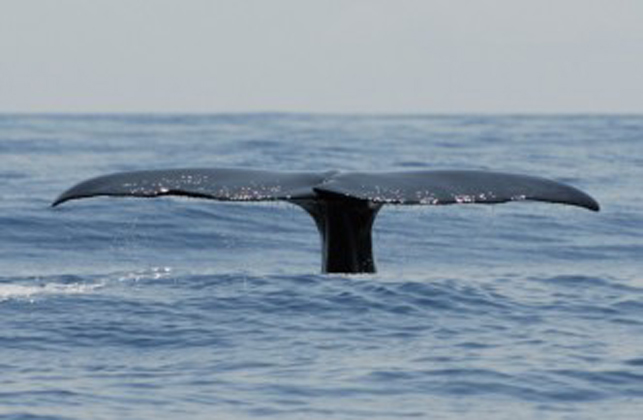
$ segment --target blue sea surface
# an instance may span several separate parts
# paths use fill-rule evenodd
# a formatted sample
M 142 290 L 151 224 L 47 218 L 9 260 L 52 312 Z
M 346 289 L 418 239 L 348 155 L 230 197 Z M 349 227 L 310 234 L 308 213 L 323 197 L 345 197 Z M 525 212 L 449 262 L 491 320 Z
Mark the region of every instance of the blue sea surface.
M 641 419 L 643 408 L 643 116 L 350 116 L 278 114 L 218 115 L 0 115 L 0 419 L 311 419 Z M 544 176 L 584 189 L 603 205 L 600 214 L 569 206 L 525 202 L 496 205 L 384 207 L 376 221 L 373 240 L 379 273 L 364 275 L 320 275 L 320 240 L 311 218 L 293 205 L 228 203 L 182 198 L 136 199 L 98 198 L 49 207 L 59 193 L 83 179 L 117 171 L 179 167 L 236 167 L 285 170 L 328 170 L 359 171 L 436 169 L 482 169 Z

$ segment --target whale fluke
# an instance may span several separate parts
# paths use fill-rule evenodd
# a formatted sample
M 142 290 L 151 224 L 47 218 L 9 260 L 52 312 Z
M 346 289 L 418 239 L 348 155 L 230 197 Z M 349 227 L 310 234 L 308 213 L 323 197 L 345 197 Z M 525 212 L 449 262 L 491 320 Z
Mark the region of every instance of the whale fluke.
M 328 173 L 260 171 L 228 168 L 216 169 L 204 169 L 194 168 L 124 172 L 96 177 L 80 183 L 61 194 L 52 205 L 56 206 L 69 200 L 99 196 L 117 196 L 154 197 L 168 195 L 186 196 L 224 201 L 251 201 L 288 200 L 294 198 L 311 198 L 313 194 L 312 186 L 322 183 L 328 177 Z
M 298 205 L 308 212 L 314 220 L 322 238 L 322 268 L 324 272 L 359 273 L 376 271 L 372 252 L 371 230 L 377 213 L 384 204 L 410 205 L 438 205 L 475 203 L 494 204 L 515 201 L 538 201 L 573 205 L 599 212 L 599 204 L 591 196 L 571 186 L 544 178 L 496 172 L 450 170 L 394 172 L 286 172 L 240 169 L 177 169 L 124 172 L 96 177 L 80 183 L 61 194 L 51 205 L 55 206 L 70 200 L 99 196 L 155 197 L 168 195 L 192 197 L 225 201 L 267 201 L 282 200 Z
M 315 190 L 348 196 L 377 203 L 390 204 L 413 204 L 438 205 L 472 203 L 494 204 L 512 201 L 530 200 L 573 205 L 582 207 L 595 211 L 599 211 L 599 205 L 592 197 L 577 189 L 561 183 L 538 177 L 495 172 L 451 170 L 423 171 L 368 173 L 354 173 L 336 174 Z

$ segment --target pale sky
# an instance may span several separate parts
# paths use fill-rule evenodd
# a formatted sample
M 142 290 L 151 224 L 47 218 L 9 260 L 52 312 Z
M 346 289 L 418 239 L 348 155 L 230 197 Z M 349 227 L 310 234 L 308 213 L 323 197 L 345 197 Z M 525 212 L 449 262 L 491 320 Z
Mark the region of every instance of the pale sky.
M 56 0 L 0 0 L 0 112 L 309 112 L 344 113 L 643 113 L 643 0 Z

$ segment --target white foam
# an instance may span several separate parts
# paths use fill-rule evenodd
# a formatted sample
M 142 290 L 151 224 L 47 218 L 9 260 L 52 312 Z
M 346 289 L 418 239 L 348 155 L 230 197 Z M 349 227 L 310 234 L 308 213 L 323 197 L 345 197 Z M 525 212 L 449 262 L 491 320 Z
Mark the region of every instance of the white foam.
M 0 302 L 12 299 L 27 299 L 32 301 L 36 296 L 45 295 L 54 295 L 81 294 L 88 293 L 98 288 L 103 286 L 103 284 L 92 284 L 74 283 L 70 284 L 54 283 L 46 283 L 41 285 L 6 284 L 0 284 Z
M 128 281 L 137 282 L 146 279 L 156 280 L 168 277 L 172 274 L 172 268 L 168 267 L 152 267 L 152 268 L 130 272 L 123 274 L 118 276 L 118 281 L 125 282 L 130 282 Z

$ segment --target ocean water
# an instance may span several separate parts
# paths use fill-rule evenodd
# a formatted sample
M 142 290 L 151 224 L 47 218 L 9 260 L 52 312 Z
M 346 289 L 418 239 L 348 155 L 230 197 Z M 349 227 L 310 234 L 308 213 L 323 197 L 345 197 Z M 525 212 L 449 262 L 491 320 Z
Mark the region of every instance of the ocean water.
M 350 116 L 279 114 L 225 115 L 0 115 L 0 418 L 5 419 L 267 419 L 482 419 L 640 419 L 643 405 L 643 116 Z M 192 166 L 306 170 L 486 169 L 543 176 L 575 185 L 593 195 L 603 206 L 600 214 L 568 206 L 534 203 L 430 207 L 384 207 L 375 223 L 374 240 L 377 275 L 320 275 L 320 243 L 312 221 L 302 210 L 287 204 L 244 204 L 180 198 L 138 199 L 94 198 L 51 208 L 51 201 L 66 188 L 86 178 L 115 171 Z

